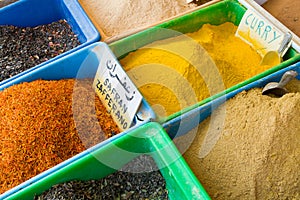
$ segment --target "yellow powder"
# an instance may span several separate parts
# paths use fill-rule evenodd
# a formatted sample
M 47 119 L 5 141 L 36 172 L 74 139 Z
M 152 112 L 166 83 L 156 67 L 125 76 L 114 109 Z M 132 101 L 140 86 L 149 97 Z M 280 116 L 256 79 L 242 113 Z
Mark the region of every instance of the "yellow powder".
M 237 28 L 234 24 L 228 22 L 218 26 L 206 24 L 198 31 L 196 32 L 155 42 L 130 54 L 120 61 L 122 65 L 136 84 L 150 105 L 160 105 L 154 106 L 154 110 L 162 117 L 167 116 L 196 103 L 214 94 L 220 92 L 268 69 L 271 66 L 258 66 L 261 60 L 261 56 L 247 44 L 235 35 Z

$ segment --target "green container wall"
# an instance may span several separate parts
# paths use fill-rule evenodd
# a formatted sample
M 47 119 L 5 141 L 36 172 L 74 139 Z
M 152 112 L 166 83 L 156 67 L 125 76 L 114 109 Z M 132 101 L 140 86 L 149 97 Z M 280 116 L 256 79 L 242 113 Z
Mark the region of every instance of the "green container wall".
M 164 39 L 176 36 L 177 35 L 166 35 L 162 28 L 174 30 L 181 33 L 188 33 L 197 31 L 205 24 L 210 23 L 208 24 L 219 25 L 227 22 L 231 22 L 238 26 L 245 12 L 246 12 L 246 8 L 241 4 L 235 0 L 225 0 L 220 2 L 219 2 L 185 15 L 166 22 L 148 29 L 127 37 L 111 43 L 109 46 L 119 60 L 124 57 L 129 53 L 155 41 Z M 283 59 L 284 61 L 278 65 L 268 70 L 225 90 L 225 91 L 205 99 L 178 112 L 171 115 L 164 119 L 158 119 L 162 123 L 170 120 L 199 106 L 209 102 L 214 99 L 239 88 L 272 73 L 288 66 L 300 60 L 300 54 L 294 48 L 290 48 L 285 55 Z
M 156 123 L 152 122 L 140 127 L 102 147 L 92 151 L 87 155 L 60 169 L 54 172 L 40 180 L 6 198 L 12 200 L 32 200 L 36 194 L 38 195 L 42 193 L 53 185 L 72 180 L 84 180 L 99 179 L 115 172 L 116 170 L 108 166 L 113 166 L 118 169 L 136 157 L 142 154 L 148 154 L 154 159 L 161 173 L 166 181 L 166 186 L 171 200 L 210 199 L 210 198 L 190 169 L 162 127 Z M 105 164 L 99 161 L 100 160 L 105 161 Z

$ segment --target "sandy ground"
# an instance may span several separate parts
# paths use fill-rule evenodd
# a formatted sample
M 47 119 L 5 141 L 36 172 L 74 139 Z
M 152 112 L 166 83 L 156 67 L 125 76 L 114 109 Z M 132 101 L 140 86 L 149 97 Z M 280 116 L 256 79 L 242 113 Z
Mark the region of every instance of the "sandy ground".
M 262 7 L 265 9 L 276 18 L 283 24 L 298 36 L 300 37 L 300 0 L 268 0 Z

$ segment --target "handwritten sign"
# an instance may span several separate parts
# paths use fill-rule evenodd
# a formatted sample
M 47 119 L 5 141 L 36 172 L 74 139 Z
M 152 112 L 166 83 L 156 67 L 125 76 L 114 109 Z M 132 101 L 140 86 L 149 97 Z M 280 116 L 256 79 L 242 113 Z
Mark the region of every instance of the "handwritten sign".
M 108 110 L 117 124 L 119 128 L 123 131 L 129 128 L 140 105 L 142 100 L 142 96 L 138 90 L 129 78 L 123 69 L 109 49 L 106 46 L 105 49 L 101 50 L 102 58 L 98 67 L 96 75 L 94 81 L 93 86 L 97 94 Z
M 251 45 L 263 56 L 269 51 L 275 51 L 279 52 L 282 57 L 285 54 L 291 42 L 291 38 L 287 38 L 285 33 L 275 27 L 275 25 L 270 22 L 265 18 L 254 10 L 249 8 L 245 13 L 242 19 L 236 32 L 236 35 Z M 282 48 L 284 44 L 284 50 Z

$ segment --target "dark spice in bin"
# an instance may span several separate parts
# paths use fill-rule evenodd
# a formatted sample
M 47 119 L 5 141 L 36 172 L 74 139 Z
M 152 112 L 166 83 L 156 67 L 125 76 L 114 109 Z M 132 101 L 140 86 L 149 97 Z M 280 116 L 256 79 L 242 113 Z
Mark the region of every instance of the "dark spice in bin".
M 59 184 L 53 186 L 42 194 L 35 197 L 35 200 L 48 200 L 56 199 L 65 200 L 69 199 L 84 200 L 99 200 L 103 199 L 107 200 L 122 199 L 130 199 L 134 200 L 141 199 L 154 199 L 161 200 L 168 199 L 168 192 L 166 188 L 166 183 L 163 177 L 157 168 L 153 159 L 149 156 L 145 155 L 141 155 L 130 162 L 120 170 L 108 176 L 98 180 L 81 181 L 77 180 Z
M 192 3 L 196 4 L 198 6 L 202 5 L 211 1 L 212 0 L 193 0 Z
M 13 187 L 46 170 L 98 143 L 115 134 L 119 133 L 117 126 L 102 104 L 100 100 L 95 94 L 91 86 L 92 80 L 75 81 L 75 79 L 64 79 L 66 80 L 52 81 L 39 80 L 27 83 L 18 84 L 10 87 L 0 92 L 0 138 L 0 153 L 1 157 L 0 162 L 0 194 Z
M 0 82 L 37 65 L 76 47 L 80 44 L 76 34 L 72 30 L 66 20 L 60 20 L 50 24 L 33 27 L 19 27 L 8 25 L 0 25 Z

